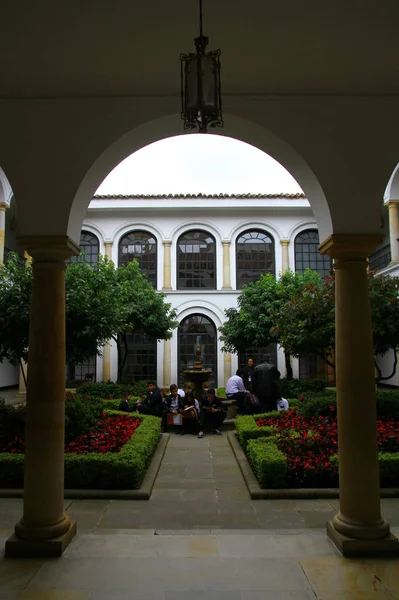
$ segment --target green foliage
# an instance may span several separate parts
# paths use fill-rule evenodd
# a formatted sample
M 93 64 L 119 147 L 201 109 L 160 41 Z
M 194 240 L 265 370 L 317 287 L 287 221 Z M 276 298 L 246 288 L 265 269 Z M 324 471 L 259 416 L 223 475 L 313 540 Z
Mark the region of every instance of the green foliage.
M 112 337 L 119 340 L 118 334 L 126 335 L 130 331 L 147 334 L 153 339 L 169 339 L 178 323 L 175 319 L 176 313 L 165 300 L 165 294 L 156 292 L 145 276 L 141 274 L 136 259 L 122 267 L 116 268 L 108 258 L 100 256 L 97 264 L 93 267 L 86 261 L 75 262 L 67 265 L 65 278 L 66 288 L 66 357 L 69 364 L 85 361 L 94 355 L 100 354 L 102 346 Z M 0 363 L 5 359 L 18 366 L 20 358 L 27 360 L 30 308 L 33 272 L 31 265 L 25 267 L 16 254 L 12 254 L 0 272 Z
M 272 312 L 275 330 L 278 331 L 280 343 L 288 353 L 297 358 L 311 354 L 317 354 L 328 363 L 330 353 L 335 343 L 335 277 L 326 277 L 323 282 L 320 276 L 312 279 L 309 271 L 309 279 L 303 282 L 302 288 L 293 289 L 289 299 Z
M 221 398 L 226 398 L 225 388 L 223 387 L 219 387 L 221 388 L 216 388 L 216 395 Z
M 379 452 L 378 455 L 380 478 L 380 485 L 383 487 L 399 486 L 399 453 L 391 453 Z M 331 465 L 338 470 L 339 464 L 338 455 L 335 455 L 330 458 Z
M 142 424 L 136 430 L 129 442 L 127 442 L 119 453 L 77 455 L 69 454 L 65 455 L 65 484 L 66 488 L 90 489 L 138 489 L 144 477 L 160 438 L 161 421 L 158 417 L 133 415 L 142 420 Z M 112 414 L 112 411 L 107 411 L 107 414 Z
M 95 428 L 103 413 L 103 404 L 101 399 L 85 396 L 73 394 L 67 394 L 65 405 L 65 437 L 66 441 L 72 440 L 83 433 L 86 433 Z
M 23 439 L 25 433 L 26 411 L 26 405 L 7 405 L 4 403 L 0 403 L 0 442 L 3 435 L 6 439 L 11 436 Z
M 65 454 L 65 487 L 71 489 L 139 489 L 160 437 L 161 420 L 157 417 L 133 415 L 142 420 L 142 424 L 136 430 L 130 441 L 126 444 L 119 453 L 91 454 L 81 455 Z M 23 487 L 24 454 L 0 453 L 0 487 Z M 107 412 L 112 415 L 112 410 Z M 115 410 L 115 414 L 121 414 Z
M 137 396 L 146 395 L 148 391 L 147 380 L 142 380 L 131 384 L 120 384 L 109 382 L 110 383 L 100 382 L 88 382 L 83 384 L 77 388 L 76 393 L 80 395 L 88 395 L 99 398 L 107 399 L 111 398 L 116 399 L 121 399 L 127 396 Z
M 250 346 L 261 347 L 280 341 L 280 333 L 276 324 L 275 316 L 290 299 L 294 295 L 310 282 L 321 284 L 321 279 L 318 273 L 308 270 L 303 274 L 288 271 L 277 280 L 271 273 L 262 275 L 258 280 L 247 285 L 243 289 L 238 299 L 238 309 L 232 308 L 225 311 L 227 320 L 219 330 L 221 334 L 220 338 L 224 345 L 222 350 L 232 352 L 241 352 Z
M 265 416 L 264 413 L 263 415 L 247 416 L 242 416 L 235 419 L 235 426 L 238 439 L 244 451 L 246 451 L 249 440 L 271 436 L 275 430 L 275 428 L 268 426 L 258 427 L 256 423 L 256 419 Z M 275 411 L 266 414 L 270 416 L 277 414 L 277 411 Z
M 305 417 L 309 418 L 313 416 L 330 416 L 335 414 L 337 409 L 336 392 L 332 390 L 325 390 L 317 395 L 311 392 L 304 394 L 299 403 L 299 414 Z M 399 390 L 376 390 L 376 399 L 377 413 L 378 417 L 388 417 L 399 418 Z
M 281 396 L 285 398 L 298 398 L 302 393 L 309 392 L 313 392 L 318 393 L 325 389 L 329 384 L 328 380 L 321 378 L 315 378 L 313 379 L 291 379 L 293 380 L 282 379 L 278 380 L 277 385 Z
M 376 390 L 377 413 L 379 417 L 390 417 L 399 418 L 399 390 Z
M 7 360 L 17 367 L 20 363 L 20 359 L 27 360 L 30 311 L 30 302 L 32 286 L 32 269 L 30 265 L 26 267 L 17 254 L 11 253 L 5 263 L 4 267 L 0 268 L 0 362 Z
M 287 467 L 287 461 L 285 456 L 278 448 L 272 438 L 262 438 L 249 440 L 247 448 L 247 456 L 255 475 L 259 482 L 261 488 L 281 488 L 286 487 Z

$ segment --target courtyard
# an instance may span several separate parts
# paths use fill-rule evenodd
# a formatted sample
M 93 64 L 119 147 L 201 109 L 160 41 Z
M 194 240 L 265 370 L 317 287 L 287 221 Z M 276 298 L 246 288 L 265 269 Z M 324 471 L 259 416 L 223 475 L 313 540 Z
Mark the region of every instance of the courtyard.
M 251 500 L 225 433 L 219 437 L 210 435 L 200 440 L 192 436 L 171 436 L 149 501 L 65 499 L 64 508 L 72 520 L 78 520 L 78 533 L 61 559 L 0 559 L 0 600 L 125 600 L 132 598 L 140 600 L 313 600 L 397 600 L 399 596 L 399 561 L 387 559 L 343 559 L 326 535 L 325 524 L 339 509 L 339 500 Z M 1 498 L 0 503 L 0 538 L 3 547 L 22 511 L 22 499 Z M 381 499 L 383 516 L 391 523 L 393 533 L 399 536 L 399 498 Z

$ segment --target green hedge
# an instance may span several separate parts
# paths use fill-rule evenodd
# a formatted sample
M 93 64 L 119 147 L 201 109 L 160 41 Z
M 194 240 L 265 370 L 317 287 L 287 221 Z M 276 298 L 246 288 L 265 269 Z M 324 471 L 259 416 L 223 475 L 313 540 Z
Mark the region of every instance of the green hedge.
M 264 414 L 249 416 L 242 416 L 235 419 L 235 426 L 238 439 L 244 451 L 246 451 L 249 440 L 267 437 L 271 435 L 275 429 L 271 426 L 258 427 L 256 424 L 256 420 L 265 416 L 266 413 Z M 269 416 L 275 416 L 279 411 L 275 411 L 266 414 Z
M 299 413 L 305 417 L 320 416 L 331 416 L 332 412 L 336 412 L 337 403 L 336 400 L 336 392 L 331 390 L 325 390 L 319 394 L 309 393 L 305 394 L 299 403 Z M 376 397 L 377 413 L 379 417 L 388 417 L 399 418 L 399 391 L 391 390 L 376 390 Z M 335 411 L 331 411 L 331 405 Z
M 388 453 L 380 452 L 378 454 L 380 477 L 380 485 L 383 487 L 392 487 L 399 486 L 399 453 Z M 334 468 L 338 468 L 339 464 L 338 455 L 335 455 L 329 459 Z
M 102 400 L 103 408 L 103 409 L 108 411 L 111 410 L 118 410 L 121 400 L 119 399 L 104 399 L 106 400 Z M 134 397 L 132 396 L 129 401 L 129 405 L 132 409 L 139 398 L 138 397 Z
M 139 488 L 160 438 L 161 420 L 156 417 L 140 415 L 133 416 L 142 420 L 142 424 L 136 429 L 133 436 L 123 447 L 119 453 L 92 454 L 81 455 L 65 454 L 65 487 L 81 489 L 135 489 Z M 0 487 L 23 487 L 23 472 L 24 454 L 0 454 Z M 118 411 L 113 411 L 108 410 L 107 414 L 122 414 Z
M 248 441 L 247 450 L 247 456 L 255 475 L 259 482 L 261 488 L 281 488 L 286 487 L 287 467 L 287 461 L 285 456 L 278 448 L 274 441 L 274 437 L 264 437 L 259 439 L 252 439 Z
M 82 395 L 86 395 L 104 399 L 111 398 L 121 399 L 128 395 L 137 396 L 145 395 L 148 393 L 147 380 L 142 380 L 131 384 L 123 384 L 99 382 L 88 382 L 83 384 L 76 390 L 76 394 Z
M 298 398 L 302 393 L 311 392 L 318 393 L 324 390 L 329 384 L 328 380 L 321 378 L 315 378 L 313 379 L 294 379 L 290 380 L 284 379 L 280 379 L 277 383 L 279 391 L 282 397 L 287 398 Z

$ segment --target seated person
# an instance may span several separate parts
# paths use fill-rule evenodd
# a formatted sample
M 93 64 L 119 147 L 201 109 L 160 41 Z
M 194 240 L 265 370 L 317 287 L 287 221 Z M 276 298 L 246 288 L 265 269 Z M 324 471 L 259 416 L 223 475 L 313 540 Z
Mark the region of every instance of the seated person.
M 143 400 L 138 402 L 136 406 L 138 413 L 162 417 L 164 410 L 164 406 L 161 393 L 160 391 L 153 381 L 148 381 L 148 391 L 147 395 Z
M 227 381 L 225 390 L 226 392 L 226 398 L 230 400 L 236 400 L 240 411 L 245 413 L 245 402 L 248 395 L 246 391 L 242 377 L 242 370 L 239 369 L 236 371 L 236 375 L 231 376 Z
M 170 384 L 170 394 L 166 396 L 164 401 L 166 405 L 167 409 L 165 415 L 164 431 L 168 430 L 167 429 L 167 422 L 168 420 L 167 415 L 171 415 L 175 416 L 180 415 L 183 408 L 183 399 L 178 392 L 177 384 Z M 180 434 L 181 430 L 181 425 L 176 423 L 175 428 L 175 432 Z
M 280 411 L 287 410 L 289 409 L 289 405 L 288 401 L 284 398 L 280 397 L 282 398 L 277 399 L 276 406 L 277 404 L 277 410 Z
M 210 424 L 216 435 L 221 435 L 219 428 L 226 416 L 227 412 L 226 408 L 222 400 L 216 396 L 215 388 L 208 388 L 206 396 L 203 396 L 201 400 L 200 417 L 200 427 L 201 429 L 198 435 L 199 438 L 203 438 L 204 434 L 203 430 L 206 425 Z
M 199 427 L 199 419 L 200 407 L 198 401 L 194 396 L 194 392 L 191 390 L 186 393 L 186 395 L 182 401 L 183 407 L 182 413 L 183 421 L 183 425 L 180 433 L 183 435 L 187 432 L 191 432 L 194 436 L 198 433 Z
M 122 399 L 117 410 L 127 412 L 132 412 L 134 407 L 130 406 L 129 400 L 130 402 L 130 396 L 126 396 L 126 397 Z

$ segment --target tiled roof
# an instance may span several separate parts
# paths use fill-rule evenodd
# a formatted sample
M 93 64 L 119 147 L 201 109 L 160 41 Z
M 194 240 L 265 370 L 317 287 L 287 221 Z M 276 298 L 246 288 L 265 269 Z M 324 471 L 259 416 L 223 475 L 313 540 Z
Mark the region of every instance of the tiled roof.
M 197 194 L 126 194 L 104 194 L 94 195 L 93 199 L 173 199 L 213 199 L 217 198 L 222 199 L 307 199 L 304 193 L 294 193 L 290 194 L 286 193 L 250 194 L 205 194 L 199 193 Z

